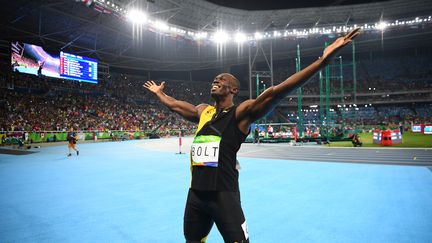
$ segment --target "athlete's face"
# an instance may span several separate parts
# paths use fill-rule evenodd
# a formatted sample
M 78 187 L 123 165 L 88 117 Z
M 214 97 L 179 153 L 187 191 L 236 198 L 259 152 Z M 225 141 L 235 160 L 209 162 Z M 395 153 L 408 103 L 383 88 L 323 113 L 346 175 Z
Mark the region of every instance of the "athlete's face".
M 232 86 L 232 82 L 233 82 L 229 76 L 220 74 L 221 75 L 216 76 L 211 86 L 211 96 L 214 98 L 225 96 L 229 95 L 234 87 Z

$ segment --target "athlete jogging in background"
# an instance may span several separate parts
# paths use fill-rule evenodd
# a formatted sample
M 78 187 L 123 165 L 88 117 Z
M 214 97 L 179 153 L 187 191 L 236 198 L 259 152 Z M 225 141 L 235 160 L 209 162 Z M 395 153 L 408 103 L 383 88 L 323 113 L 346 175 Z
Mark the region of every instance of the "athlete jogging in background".
M 240 87 L 239 81 L 232 75 L 228 73 L 223 73 L 216 76 L 212 83 L 210 93 L 215 102 L 214 105 L 202 104 L 196 106 L 184 101 L 177 100 L 163 93 L 164 81 L 159 85 L 152 81 L 147 81 L 143 86 L 154 93 L 160 101 L 171 110 L 179 114 L 187 120 L 198 123 L 198 128 L 191 149 L 191 166 L 192 180 L 188 195 L 184 217 L 184 233 L 187 243 L 194 243 L 205 242 L 214 222 L 226 242 L 249 243 L 249 238 L 245 218 L 241 207 L 238 180 L 238 171 L 236 167 L 236 156 L 249 131 L 250 125 L 272 110 L 287 96 L 303 85 L 316 73 L 333 59 L 339 50 L 359 34 L 359 27 L 346 35 L 339 38 L 324 50 L 323 56 L 304 69 L 277 85 L 270 87 L 255 99 L 246 100 L 237 106 L 233 102 L 234 97 L 238 94 Z
M 68 133 L 67 134 L 68 148 L 69 154 L 68 152 L 68 156 L 69 158 L 72 154 L 71 153 L 72 150 L 75 150 L 78 157 L 79 153 L 79 151 L 76 147 L 77 136 L 72 127 L 71 127 Z

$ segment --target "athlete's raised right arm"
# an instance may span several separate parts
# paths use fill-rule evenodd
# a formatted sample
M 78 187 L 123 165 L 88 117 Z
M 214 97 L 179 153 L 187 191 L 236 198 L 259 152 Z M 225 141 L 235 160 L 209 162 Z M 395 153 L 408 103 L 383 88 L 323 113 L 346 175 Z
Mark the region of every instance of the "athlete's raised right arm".
M 208 104 L 202 104 L 195 106 L 187 102 L 178 100 L 165 94 L 163 91 L 165 82 L 162 82 L 159 86 L 153 81 L 147 81 L 143 86 L 156 95 L 161 102 L 167 107 L 171 110 L 177 113 L 187 120 L 193 122 L 198 123 L 201 113 L 205 108 Z

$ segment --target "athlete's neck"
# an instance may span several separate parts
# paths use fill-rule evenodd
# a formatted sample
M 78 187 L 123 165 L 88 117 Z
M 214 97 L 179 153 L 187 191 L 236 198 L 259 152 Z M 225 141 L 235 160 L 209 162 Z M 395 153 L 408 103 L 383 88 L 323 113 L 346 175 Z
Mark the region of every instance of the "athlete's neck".
M 227 109 L 233 106 L 234 105 L 233 98 L 232 96 L 215 96 L 217 97 L 212 97 L 214 100 L 215 101 L 214 106 L 219 110 Z
M 233 105 L 234 107 L 234 103 L 231 101 L 229 102 L 216 102 L 215 105 L 216 109 L 221 110 L 227 109 L 232 107 Z

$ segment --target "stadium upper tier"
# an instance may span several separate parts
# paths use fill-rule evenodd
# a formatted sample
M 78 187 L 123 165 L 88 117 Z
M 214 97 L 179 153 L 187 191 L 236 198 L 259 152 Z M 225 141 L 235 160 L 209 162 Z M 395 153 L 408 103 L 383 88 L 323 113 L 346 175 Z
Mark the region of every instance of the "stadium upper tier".
M 223 28 L 227 30 L 240 30 L 248 32 L 262 31 L 270 27 L 275 29 L 298 28 L 306 28 L 319 26 L 347 24 L 358 24 L 374 22 L 378 22 L 383 17 L 386 19 L 394 19 L 418 16 L 421 15 L 430 15 L 432 8 L 430 1 L 426 0 L 419 0 L 409 1 L 401 0 L 385 1 L 362 4 L 338 6 L 303 8 L 272 10 L 248 11 L 220 6 L 203 0 L 157 0 L 143 6 L 148 8 L 148 12 L 156 14 L 160 19 L 169 20 L 170 23 L 195 30 L 207 30 L 212 31 L 216 28 Z M 118 1 L 123 6 L 134 6 L 137 1 L 133 0 Z

